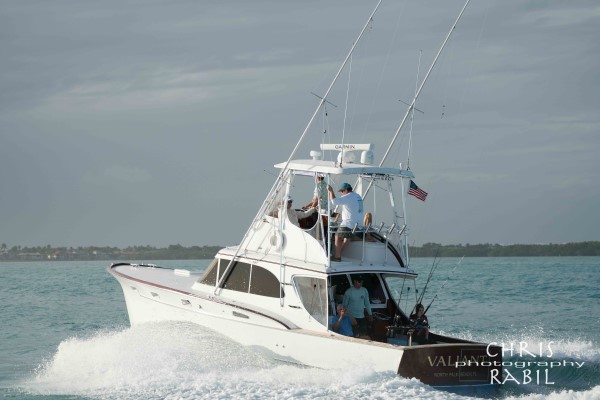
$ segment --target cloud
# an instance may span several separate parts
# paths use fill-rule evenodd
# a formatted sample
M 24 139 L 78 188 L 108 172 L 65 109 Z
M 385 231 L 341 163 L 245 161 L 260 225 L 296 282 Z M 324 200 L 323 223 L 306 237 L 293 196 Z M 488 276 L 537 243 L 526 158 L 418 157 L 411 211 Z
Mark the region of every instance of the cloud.
M 562 28 L 571 26 L 584 25 L 596 20 L 600 20 L 600 6 L 596 5 L 591 7 L 586 4 L 579 5 L 576 3 L 565 5 L 558 2 L 555 8 L 547 7 L 541 8 L 527 13 L 523 13 L 520 18 L 523 24 L 532 26 L 550 28 Z
M 565 154 L 572 154 L 578 152 L 584 152 L 588 150 L 588 147 L 582 144 L 571 144 L 558 143 L 554 144 L 542 144 L 538 146 L 520 146 L 516 148 L 508 150 L 501 152 L 507 156 L 526 155 L 533 155 L 537 153 L 539 154 L 550 155 L 562 153 Z
M 103 113 L 198 105 L 207 102 L 213 104 L 226 98 L 232 101 L 249 101 L 258 97 L 276 95 L 299 86 L 298 83 L 316 75 L 331 67 L 330 63 L 311 65 L 287 65 L 264 67 L 219 69 L 200 71 L 191 71 L 175 68 L 162 68 L 152 71 L 147 71 L 131 78 L 122 76 L 93 78 L 77 84 L 65 91 L 49 97 L 38 106 L 34 112 L 44 115 L 94 113 Z M 290 75 L 297 79 L 290 80 Z

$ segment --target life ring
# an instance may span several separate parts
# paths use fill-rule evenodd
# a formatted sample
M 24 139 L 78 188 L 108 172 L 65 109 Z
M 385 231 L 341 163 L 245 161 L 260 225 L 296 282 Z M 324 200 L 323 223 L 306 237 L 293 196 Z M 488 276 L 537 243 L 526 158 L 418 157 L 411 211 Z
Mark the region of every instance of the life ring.
M 285 235 L 279 231 L 274 231 L 271 236 L 269 240 L 270 244 L 275 250 L 280 251 L 282 250 L 285 245 Z

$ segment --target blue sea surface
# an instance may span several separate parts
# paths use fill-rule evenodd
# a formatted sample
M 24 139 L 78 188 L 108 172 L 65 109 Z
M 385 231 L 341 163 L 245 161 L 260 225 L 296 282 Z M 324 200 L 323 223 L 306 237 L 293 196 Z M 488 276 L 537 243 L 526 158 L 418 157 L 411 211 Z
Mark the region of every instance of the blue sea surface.
M 542 399 L 600 399 L 600 257 L 564 257 L 526 258 L 412 259 L 412 266 L 420 275 L 415 286 L 403 288 L 400 303 L 408 309 L 414 305 L 416 296 L 423 294 L 423 304 L 432 306 L 427 313 L 434 332 L 485 342 L 497 342 L 514 351 L 505 353 L 505 378 L 510 377 L 498 391 L 490 394 L 450 393 L 389 373 L 377 373 L 359 365 L 354 370 L 328 371 L 276 362 L 254 349 L 241 346 L 216 332 L 192 324 L 168 322 L 130 327 L 120 285 L 106 272 L 107 262 L 0 262 L 0 397 L 12 399 L 150 399 L 276 398 L 285 399 L 371 398 L 382 399 L 461 399 L 475 397 Z M 161 266 L 201 271 L 209 264 L 208 260 L 153 262 Z M 424 288 L 432 266 L 438 263 L 428 287 Z

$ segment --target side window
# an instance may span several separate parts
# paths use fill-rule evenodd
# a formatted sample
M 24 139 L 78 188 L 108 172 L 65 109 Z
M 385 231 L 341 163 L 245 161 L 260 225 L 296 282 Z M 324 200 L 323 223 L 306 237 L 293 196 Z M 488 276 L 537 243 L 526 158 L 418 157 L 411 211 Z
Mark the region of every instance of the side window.
M 275 275 L 266 269 L 259 266 L 253 265 L 252 268 L 251 276 L 250 293 L 253 294 L 276 298 L 280 298 L 280 285 L 279 281 Z M 283 292 L 281 294 L 283 298 Z
M 205 284 L 215 286 L 217 282 L 217 272 L 219 263 L 219 259 L 215 258 L 207 268 L 205 272 L 201 278 L 200 277 L 199 282 Z
M 249 287 L 250 275 L 250 265 L 246 263 L 239 262 L 235 262 L 232 268 L 223 285 L 223 288 L 242 292 L 248 292 Z
M 303 277 L 297 276 L 293 278 L 294 285 L 304 307 L 313 318 L 323 325 L 327 327 L 327 289 L 325 279 L 321 279 L 312 277 Z

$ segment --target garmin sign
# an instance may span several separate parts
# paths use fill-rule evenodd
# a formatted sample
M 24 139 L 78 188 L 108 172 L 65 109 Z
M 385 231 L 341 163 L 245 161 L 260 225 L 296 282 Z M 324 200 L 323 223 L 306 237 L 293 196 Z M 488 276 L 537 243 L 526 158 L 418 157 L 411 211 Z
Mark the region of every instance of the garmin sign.
M 320 146 L 321 150 L 346 151 L 364 151 L 373 150 L 374 147 L 373 144 L 321 144 Z

